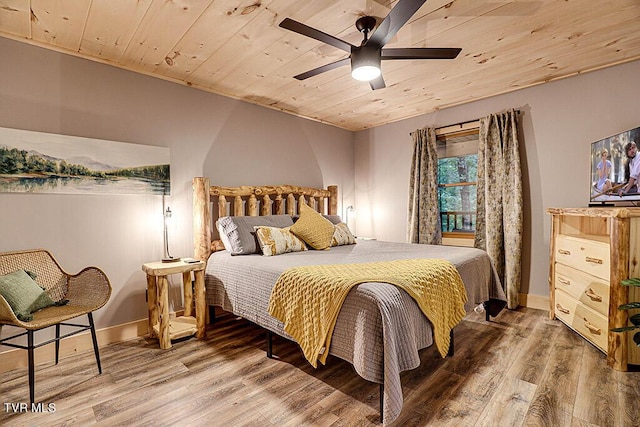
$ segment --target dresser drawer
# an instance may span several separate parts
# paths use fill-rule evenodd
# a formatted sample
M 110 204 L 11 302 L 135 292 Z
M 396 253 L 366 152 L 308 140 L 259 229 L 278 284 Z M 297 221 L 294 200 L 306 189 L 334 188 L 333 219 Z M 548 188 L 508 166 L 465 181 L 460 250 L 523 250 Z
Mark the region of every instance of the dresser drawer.
M 610 247 L 607 243 L 570 236 L 562 235 L 558 235 L 556 241 L 556 246 L 555 261 L 564 264 L 606 280 L 610 279 Z
M 570 327 L 579 333 L 607 354 L 608 332 L 608 318 L 596 312 L 573 298 L 568 294 L 559 289 L 555 289 L 555 304 L 554 311 L 557 318 Z
M 609 281 L 583 272 L 562 264 L 556 263 L 555 268 L 555 279 L 554 281 L 556 289 L 561 289 L 577 300 L 601 314 L 607 317 L 609 310 L 609 298 L 610 292 Z

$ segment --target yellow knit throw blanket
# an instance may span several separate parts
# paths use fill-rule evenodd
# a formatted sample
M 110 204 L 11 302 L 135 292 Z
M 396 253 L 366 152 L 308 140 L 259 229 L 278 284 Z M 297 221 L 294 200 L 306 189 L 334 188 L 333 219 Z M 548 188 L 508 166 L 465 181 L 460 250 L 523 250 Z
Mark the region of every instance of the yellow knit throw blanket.
M 315 265 L 290 268 L 283 272 L 276 283 L 270 297 L 269 313 L 284 324 L 284 330 L 294 338 L 302 348 L 305 358 L 316 368 L 318 359 L 323 365 L 326 360 L 333 330 L 342 304 L 350 289 L 355 285 L 366 282 L 380 282 L 392 284 L 402 288 L 416 301 L 433 326 L 435 343 L 442 357 L 446 356 L 450 343 L 450 331 L 466 314 L 463 306 L 467 301 L 466 290 L 459 274 L 454 265 L 446 259 L 409 259 L 355 264 Z

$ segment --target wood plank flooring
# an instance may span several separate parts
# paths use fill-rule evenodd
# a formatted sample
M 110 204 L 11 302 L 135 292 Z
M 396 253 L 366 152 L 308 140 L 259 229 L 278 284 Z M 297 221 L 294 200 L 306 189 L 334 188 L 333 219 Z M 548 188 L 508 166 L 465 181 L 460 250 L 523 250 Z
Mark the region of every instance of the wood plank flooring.
M 28 403 L 27 373 L 25 368 L 0 374 L 0 426 L 48 425 L 171 426 L 360 426 L 379 425 L 379 387 L 360 378 L 346 362 L 330 357 L 326 365 L 315 370 L 305 361 L 296 345 L 278 337 L 274 338 L 275 361 L 265 358 L 265 332 L 247 321 L 225 314 L 207 329 L 206 339 L 199 341 L 193 338 L 178 342 L 169 350 L 160 350 L 156 340 L 142 338 L 106 346 L 101 349 L 103 375 L 98 375 L 92 351 L 62 359 L 57 366 L 50 363 L 36 366 L 36 400 L 55 405 L 55 413 L 15 412 L 5 404 Z M 442 360 L 434 346 L 421 352 L 421 367 L 402 374 L 404 407 L 394 426 L 640 426 L 640 372 L 621 373 L 607 367 L 605 356 L 558 321 L 549 321 L 545 311 L 522 308 L 514 311 L 505 311 L 490 322 L 473 312 L 455 329 L 455 355 Z

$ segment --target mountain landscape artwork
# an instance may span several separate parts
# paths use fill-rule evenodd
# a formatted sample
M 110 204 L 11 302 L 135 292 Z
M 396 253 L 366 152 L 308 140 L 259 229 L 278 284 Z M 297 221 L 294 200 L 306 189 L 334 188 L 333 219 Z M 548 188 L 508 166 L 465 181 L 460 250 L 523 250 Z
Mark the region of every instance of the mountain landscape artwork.
M 169 148 L 30 131 L 0 127 L 0 192 L 56 193 L 79 194 L 170 194 L 170 163 Z

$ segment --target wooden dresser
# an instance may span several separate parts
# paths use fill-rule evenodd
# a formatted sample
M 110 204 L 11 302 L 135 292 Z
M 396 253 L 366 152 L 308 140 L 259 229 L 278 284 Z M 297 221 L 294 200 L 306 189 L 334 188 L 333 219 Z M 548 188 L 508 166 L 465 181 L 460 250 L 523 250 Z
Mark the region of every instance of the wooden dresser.
M 640 208 L 550 208 L 546 211 L 552 216 L 549 281 L 550 289 L 550 319 L 558 319 L 577 332 L 606 354 L 609 367 L 626 372 L 628 364 L 640 365 L 640 349 L 632 340 L 633 333 L 611 333 L 609 329 L 628 325 L 628 317 L 638 311 L 620 311 L 617 306 L 632 301 L 640 301 L 640 290 L 635 287 L 621 286 L 620 281 L 630 277 L 640 277 Z

